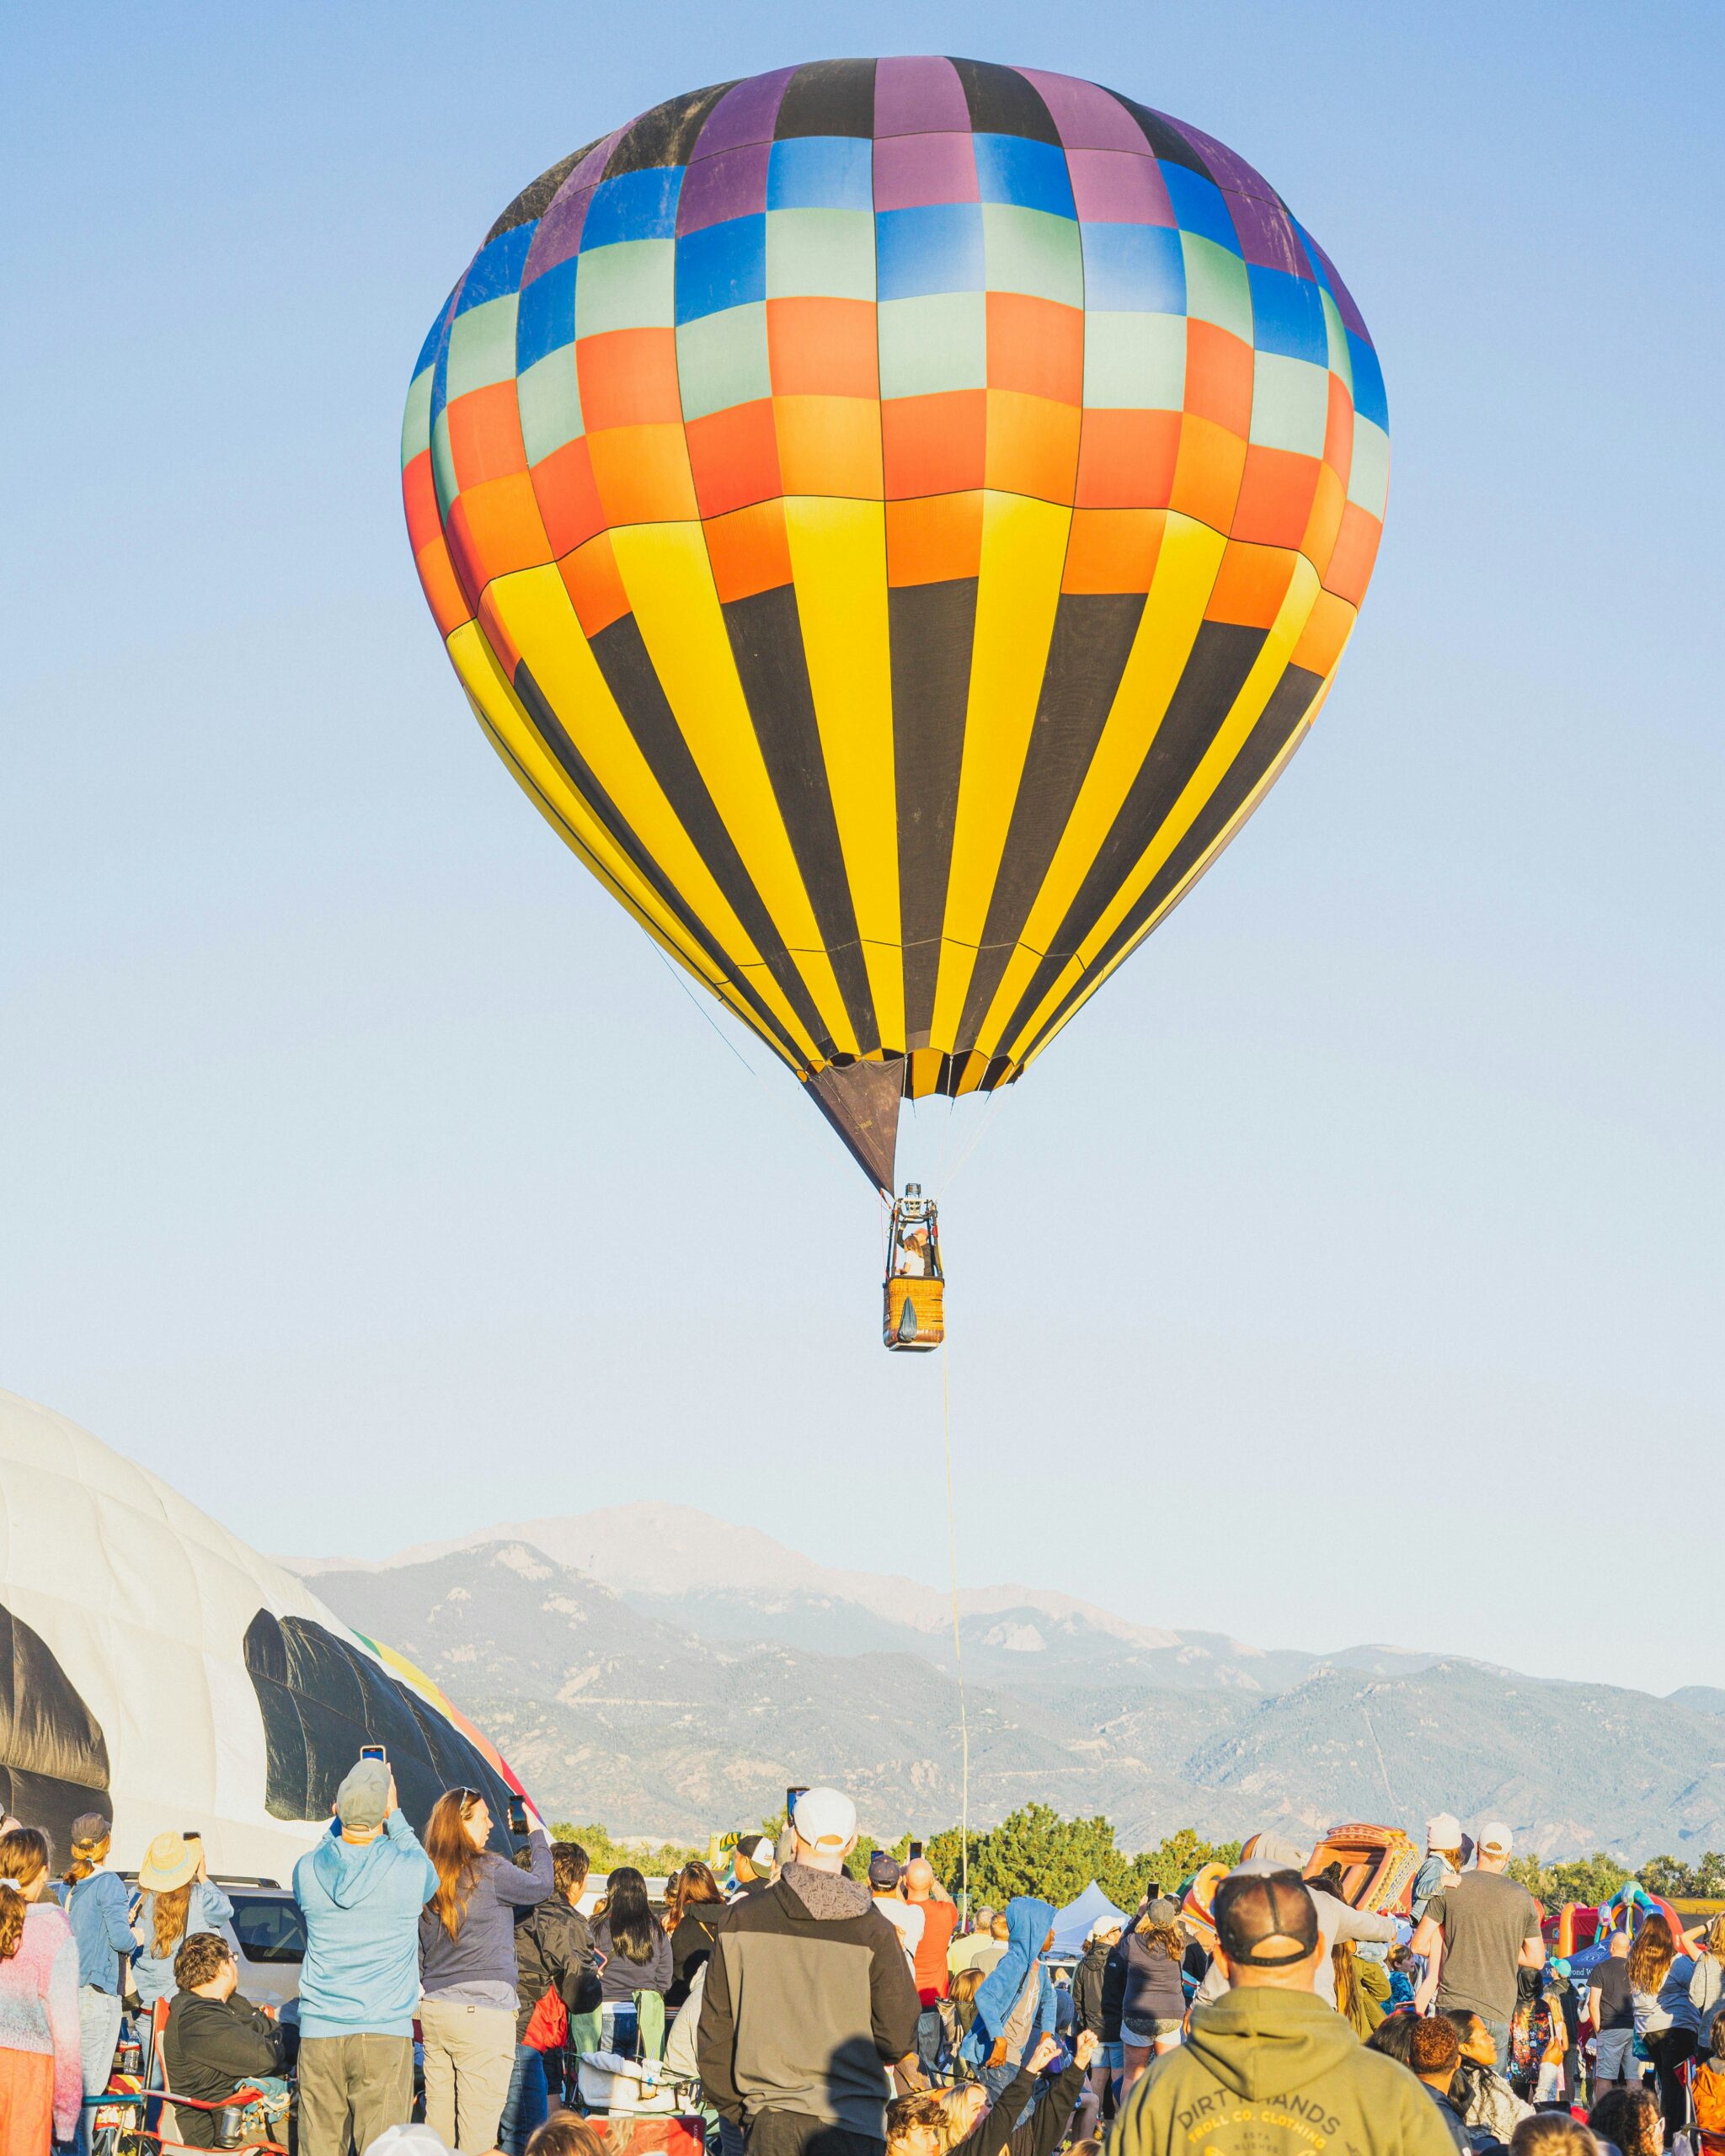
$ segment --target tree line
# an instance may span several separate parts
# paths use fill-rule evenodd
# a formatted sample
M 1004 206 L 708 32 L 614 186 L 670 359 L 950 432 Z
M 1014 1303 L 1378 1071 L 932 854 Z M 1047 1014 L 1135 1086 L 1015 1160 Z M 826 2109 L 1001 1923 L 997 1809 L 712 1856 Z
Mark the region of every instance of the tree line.
M 1513 1858 L 1508 1868 L 1511 1875 L 1549 1908 L 1568 1903 L 1594 1906 L 1606 1902 L 1632 1879 L 1648 1892 L 1665 1899 L 1725 1899 L 1725 1853 L 1709 1851 L 1693 1866 L 1666 1854 L 1655 1857 L 1632 1871 L 1608 1853 L 1597 1851 L 1590 1856 L 1550 1865 L 1532 1855 Z
M 1130 1855 L 1119 1848 L 1113 1823 L 1103 1817 L 1065 1819 L 1048 1805 L 1031 1802 L 988 1829 L 973 1829 L 969 1835 L 969 1881 L 972 1904 L 1001 1907 L 1016 1894 L 1036 1894 L 1060 1906 L 1072 1901 L 1093 1879 L 1118 1906 L 1130 1909 L 1152 1884 L 1160 1892 L 1171 1892 L 1206 1862 L 1237 1860 L 1240 1842 L 1210 1843 L 1188 1826 L 1167 1837 L 1153 1849 Z M 615 1839 L 601 1824 L 558 1822 L 551 1829 L 554 1838 L 575 1840 L 586 1849 L 595 1873 L 632 1864 L 650 1876 L 665 1876 L 708 1851 L 676 1844 Z M 961 1831 L 956 1825 L 927 1839 L 924 1851 L 939 1878 L 956 1892 L 964 1870 Z M 877 1848 L 884 1848 L 902 1863 L 908 1858 L 912 1838 L 908 1833 L 887 1844 L 862 1834 L 849 1865 L 860 1876 Z M 782 1810 L 761 1818 L 761 1831 L 776 1838 L 785 1822 Z
M 970 1830 L 969 1878 L 972 1905 L 1001 1906 L 1016 1894 L 1036 1894 L 1060 1906 L 1071 1901 L 1094 1879 L 1117 1906 L 1130 1910 L 1150 1887 L 1171 1893 L 1206 1863 L 1237 1861 L 1239 1841 L 1209 1842 L 1193 1827 L 1182 1827 L 1152 1849 L 1130 1854 L 1118 1847 L 1114 1827 L 1104 1816 L 1065 1819 L 1048 1805 L 1033 1802 L 1019 1808 L 992 1828 Z M 1533 1854 L 1513 1858 L 1509 1870 L 1546 1906 L 1602 1903 L 1634 1878 L 1649 1892 L 1668 1899 L 1725 1898 L 1725 1853 L 1709 1851 L 1693 1866 L 1664 1854 L 1632 1871 L 1606 1852 L 1589 1856 L 1548 1865 Z M 704 1847 L 614 1838 L 602 1824 L 558 1823 L 551 1830 L 556 1838 L 578 1841 L 587 1849 L 595 1873 L 630 1863 L 650 1876 L 665 1876 L 708 1853 Z M 963 1871 L 961 1832 L 956 1825 L 927 1838 L 925 1852 L 941 1880 L 956 1892 Z M 862 1835 L 851 1868 L 861 1876 L 876 1848 L 884 1847 L 902 1863 L 908 1856 L 912 1838 L 907 1833 L 888 1844 Z M 776 1838 L 785 1822 L 782 1810 L 761 1818 L 760 1830 Z

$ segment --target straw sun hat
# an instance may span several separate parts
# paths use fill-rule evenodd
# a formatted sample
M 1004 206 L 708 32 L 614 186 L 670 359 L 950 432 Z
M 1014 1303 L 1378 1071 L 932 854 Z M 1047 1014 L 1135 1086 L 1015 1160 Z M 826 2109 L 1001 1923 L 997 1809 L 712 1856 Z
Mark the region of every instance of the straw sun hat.
M 154 1837 L 137 1873 L 137 1884 L 143 1891 L 159 1893 L 171 1892 L 190 1881 L 196 1871 L 200 1857 L 197 1848 L 179 1832 L 168 1831 Z

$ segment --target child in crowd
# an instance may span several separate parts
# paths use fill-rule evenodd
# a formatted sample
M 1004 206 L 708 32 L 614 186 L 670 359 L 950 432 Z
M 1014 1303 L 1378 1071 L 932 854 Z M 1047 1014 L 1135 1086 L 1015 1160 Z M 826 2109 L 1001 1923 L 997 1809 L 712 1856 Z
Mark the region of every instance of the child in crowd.
M 1708 2055 L 1701 2063 L 1691 2089 L 1691 2103 L 1701 2148 L 1709 2156 L 1725 2156 L 1725 2015 L 1719 2016 L 1712 2024 Z

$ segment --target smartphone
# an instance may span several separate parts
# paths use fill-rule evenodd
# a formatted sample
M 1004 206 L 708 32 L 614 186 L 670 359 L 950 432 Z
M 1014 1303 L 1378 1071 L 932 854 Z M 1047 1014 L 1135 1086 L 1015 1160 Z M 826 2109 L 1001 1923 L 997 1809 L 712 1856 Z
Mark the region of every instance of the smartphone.
M 360 1757 L 362 1760 L 373 1759 L 382 1762 L 387 1761 L 386 1748 L 381 1745 L 365 1745 L 360 1748 Z
M 922 1858 L 924 1852 L 924 1844 L 919 1840 L 911 1840 L 909 1845 L 908 1857 L 910 1860 L 916 1860 Z
M 509 1827 L 510 1833 L 518 1838 L 526 1838 L 530 1833 L 530 1826 L 525 1801 L 520 1796 L 511 1798 L 508 1809 Z
M 809 1785 L 788 1786 L 786 1795 L 786 1813 L 788 1824 L 791 1819 L 797 1799 L 806 1791 Z

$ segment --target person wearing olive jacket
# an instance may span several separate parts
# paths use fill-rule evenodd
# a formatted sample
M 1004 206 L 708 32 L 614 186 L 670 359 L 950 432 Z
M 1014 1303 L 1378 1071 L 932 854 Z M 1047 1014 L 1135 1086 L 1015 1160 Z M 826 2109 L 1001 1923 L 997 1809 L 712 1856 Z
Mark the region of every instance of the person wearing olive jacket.
M 1325 1942 L 1312 1897 L 1298 1873 L 1286 1870 L 1268 1874 L 1230 1875 L 1216 1889 L 1212 1913 L 1230 1988 L 1214 2003 L 1192 2009 L 1188 2041 L 1155 2060 L 1129 2096 L 1110 2145 L 1112 2156 L 1304 2156 L 1318 2148 L 1353 2151 L 1353 2156 L 1450 2156 L 1453 2143 L 1437 2106 L 1418 2079 L 1397 2061 L 1360 2044 L 1348 2024 L 1313 1988 Z

